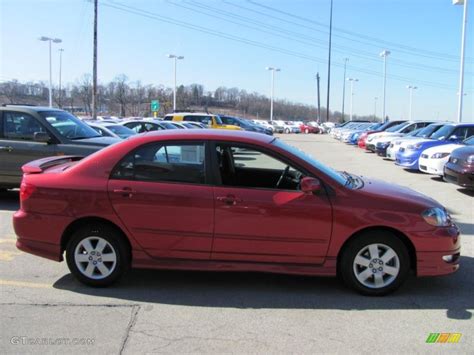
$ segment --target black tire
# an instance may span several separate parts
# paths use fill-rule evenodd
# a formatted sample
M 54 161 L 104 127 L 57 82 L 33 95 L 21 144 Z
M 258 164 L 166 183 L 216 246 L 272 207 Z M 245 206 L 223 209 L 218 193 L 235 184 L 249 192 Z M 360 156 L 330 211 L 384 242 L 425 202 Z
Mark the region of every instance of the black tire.
M 382 296 L 393 292 L 403 284 L 407 277 L 410 269 L 410 259 L 408 251 L 403 242 L 393 233 L 389 231 L 382 230 L 374 231 L 376 230 L 363 233 L 351 240 L 340 256 L 338 267 L 339 274 L 343 281 L 347 286 L 364 295 L 371 296 Z M 399 266 L 398 274 L 390 283 L 383 287 L 375 288 L 368 287 L 359 281 L 354 270 L 354 262 L 355 258 L 360 251 L 371 244 L 381 244 L 387 246 L 393 250 L 398 258 Z M 383 275 L 385 277 L 390 275 Z
M 92 225 L 84 226 L 76 230 L 69 241 L 66 248 L 66 258 L 67 264 L 71 272 L 80 282 L 89 286 L 98 287 L 105 287 L 110 285 L 119 280 L 130 267 L 130 251 L 128 246 L 123 239 L 123 235 L 115 229 L 103 224 L 94 224 Z M 115 253 L 116 257 L 115 265 L 112 272 L 106 277 L 98 279 L 88 277 L 77 267 L 75 260 L 75 251 L 78 244 L 90 237 L 98 237 L 103 239 L 109 243 Z

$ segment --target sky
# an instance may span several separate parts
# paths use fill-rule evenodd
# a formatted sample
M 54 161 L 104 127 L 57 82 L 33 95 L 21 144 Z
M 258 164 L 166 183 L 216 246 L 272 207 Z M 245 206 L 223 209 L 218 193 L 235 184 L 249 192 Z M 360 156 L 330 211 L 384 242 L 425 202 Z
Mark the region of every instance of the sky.
M 173 87 L 173 62 L 165 55 L 169 53 L 185 56 L 178 64 L 178 84 L 202 83 L 209 92 L 220 86 L 234 87 L 270 96 L 271 78 L 267 65 L 282 68 L 275 76 L 275 98 L 314 105 L 316 101 L 316 72 L 321 76 L 321 104 L 326 107 L 328 68 L 328 39 L 330 0 L 99 0 L 98 43 L 98 77 L 100 82 L 107 82 L 124 73 L 131 81 Z M 379 54 L 384 48 L 392 53 L 387 58 L 386 113 L 392 119 L 409 119 L 409 85 L 418 87 L 413 92 L 413 119 L 456 120 L 458 95 L 462 18 L 463 6 L 453 6 L 451 0 L 334 0 L 330 102 L 330 109 L 341 111 L 344 79 L 344 58 L 348 58 L 346 78 L 358 79 L 353 86 L 353 113 L 361 115 L 382 115 L 383 81 L 383 61 Z M 40 35 L 61 38 L 63 43 L 53 45 L 53 82 L 58 84 L 59 48 L 63 48 L 62 83 L 76 82 L 84 73 L 92 73 L 93 3 L 89 0 L 0 0 L 0 81 L 48 81 L 48 43 L 37 40 Z M 463 122 L 474 122 L 473 86 L 474 36 L 471 5 L 469 9 L 467 31 Z M 346 80 L 345 111 L 349 115 L 351 101 L 350 86 Z

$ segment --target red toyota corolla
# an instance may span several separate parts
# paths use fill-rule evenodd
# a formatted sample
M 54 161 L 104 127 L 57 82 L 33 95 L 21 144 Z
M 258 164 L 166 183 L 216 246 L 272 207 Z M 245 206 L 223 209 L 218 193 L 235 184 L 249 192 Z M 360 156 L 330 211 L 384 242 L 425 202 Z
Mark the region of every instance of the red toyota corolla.
M 57 261 L 62 261 L 64 252 L 70 270 L 81 282 L 94 286 L 108 285 L 117 280 L 129 267 L 226 271 L 254 271 L 331 276 L 340 275 L 347 285 L 364 294 L 373 295 L 387 294 L 401 285 L 411 270 L 421 277 L 453 273 L 459 268 L 460 245 L 459 231 L 444 208 L 434 200 L 409 189 L 328 168 L 296 148 L 270 136 L 245 132 L 214 130 L 171 130 L 146 133 L 113 145 L 85 158 L 75 157 L 54 157 L 35 161 L 23 166 L 24 175 L 20 193 L 21 209 L 14 214 L 14 227 L 18 236 L 17 247 L 21 250 Z

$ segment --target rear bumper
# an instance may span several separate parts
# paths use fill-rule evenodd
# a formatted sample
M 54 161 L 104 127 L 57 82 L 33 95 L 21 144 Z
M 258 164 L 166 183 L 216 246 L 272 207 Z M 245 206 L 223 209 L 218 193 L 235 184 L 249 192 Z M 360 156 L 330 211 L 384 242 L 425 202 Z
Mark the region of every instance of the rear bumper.
M 25 252 L 53 260 L 58 261 L 62 261 L 61 240 L 62 235 L 65 229 L 73 219 L 62 216 L 56 216 L 23 212 L 20 210 L 13 215 L 13 224 L 15 232 L 17 236 L 17 248 Z

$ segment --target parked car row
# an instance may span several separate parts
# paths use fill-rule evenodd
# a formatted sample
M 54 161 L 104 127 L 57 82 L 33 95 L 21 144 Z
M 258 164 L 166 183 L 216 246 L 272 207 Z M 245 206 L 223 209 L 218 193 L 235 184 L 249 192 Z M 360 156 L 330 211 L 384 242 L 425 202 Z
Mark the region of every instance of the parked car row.
M 331 136 L 345 143 L 354 145 L 392 161 L 397 165 L 407 170 L 413 170 L 442 177 L 446 181 L 470 189 L 474 189 L 474 124 L 469 123 L 436 122 L 430 121 L 392 121 L 381 124 L 372 124 L 361 122 L 349 122 L 330 131 Z

